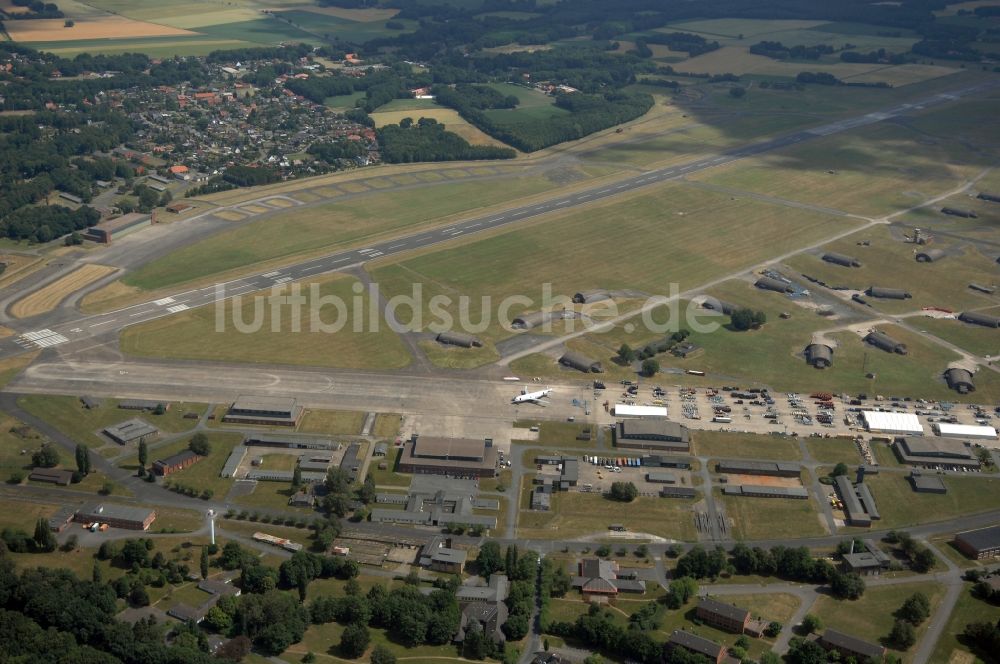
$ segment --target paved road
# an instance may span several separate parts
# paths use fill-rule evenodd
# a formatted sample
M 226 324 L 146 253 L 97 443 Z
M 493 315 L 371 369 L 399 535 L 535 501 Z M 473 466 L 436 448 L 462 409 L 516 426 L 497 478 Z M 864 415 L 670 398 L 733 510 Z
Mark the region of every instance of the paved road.
M 74 312 L 63 309 L 32 320 L 36 328 L 0 341 L 0 358 L 12 356 L 41 347 L 49 347 L 88 339 L 185 310 L 213 303 L 218 299 L 260 290 L 325 273 L 339 271 L 362 264 L 372 259 L 427 247 L 461 237 L 500 227 L 553 212 L 585 205 L 657 183 L 680 178 L 704 170 L 793 145 L 805 141 L 842 132 L 883 121 L 911 111 L 944 104 L 1000 86 L 1000 82 L 989 82 L 935 95 L 919 102 L 901 104 L 879 111 L 729 150 L 682 164 L 645 172 L 612 184 L 602 185 L 544 202 L 510 208 L 506 211 L 468 219 L 443 228 L 428 230 L 361 248 L 328 255 L 267 272 L 248 276 L 211 286 L 191 290 L 106 313 L 79 317 Z

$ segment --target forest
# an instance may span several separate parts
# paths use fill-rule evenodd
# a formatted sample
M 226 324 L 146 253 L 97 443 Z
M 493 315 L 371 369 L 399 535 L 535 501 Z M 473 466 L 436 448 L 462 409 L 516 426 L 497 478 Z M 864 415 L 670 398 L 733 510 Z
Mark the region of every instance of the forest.
M 415 124 L 411 118 L 405 118 L 397 125 L 387 125 L 378 130 L 378 135 L 383 161 L 390 163 L 405 163 L 427 161 L 504 159 L 513 159 L 517 155 L 513 149 L 493 146 L 471 145 L 463 138 L 452 132 L 447 131 L 445 125 L 430 118 L 420 118 Z

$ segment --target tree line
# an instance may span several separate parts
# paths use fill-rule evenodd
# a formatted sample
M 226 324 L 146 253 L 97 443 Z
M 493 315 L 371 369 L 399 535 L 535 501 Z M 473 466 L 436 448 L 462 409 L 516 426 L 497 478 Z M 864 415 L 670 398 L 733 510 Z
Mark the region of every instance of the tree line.
M 471 145 L 462 137 L 452 132 L 446 131 L 445 125 L 431 118 L 421 118 L 415 123 L 409 118 L 405 118 L 396 125 L 387 125 L 379 129 L 377 133 L 383 160 L 388 163 L 403 163 L 433 161 L 506 159 L 514 158 L 516 154 L 513 149 L 487 145 Z

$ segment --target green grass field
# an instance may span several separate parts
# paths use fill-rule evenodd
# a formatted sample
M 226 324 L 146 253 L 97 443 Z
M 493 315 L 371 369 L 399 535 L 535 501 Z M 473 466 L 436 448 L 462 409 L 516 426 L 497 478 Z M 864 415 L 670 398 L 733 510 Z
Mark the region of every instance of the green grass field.
M 948 622 L 941 634 L 930 661 L 937 662 L 957 662 L 972 661 L 970 648 L 959 638 L 967 625 L 974 622 L 987 622 L 996 623 L 1000 618 L 1000 607 L 987 603 L 972 596 L 971 591 L 972 584 L 967 583 L 958 601 L 953 609 Z
M 752 434 L 742 434 L 704 430 L 691 431 L 694 453 L 700 456 L 728 459 L 733 458 L 745 458 L 767 460 L 787 460 L 792 461 L 801 459 L 801 452 L 797 439 L 792 438 Z
M 808 438 L 805 442 L 810 454 L 816 461 L 833 464 L 839 463 L 856 464 L 861 461 L 861 457 L 856 446 L 853 441 L 842 439 L 828 439 Z
M 324 101 L 325 105 L 335 109 L 343 109 L 345 110 L 354 108 L 357 100 L 365 97 L 365 91 L 357 91 L 351 94 L 329 97 Z
M 960 321 L 951 319 L 937 319 L 929 318 L 910 319 L 910 324 L 919 329 L 924 330 L 963 349 L 981 357 L 990 356 L 995 357 L 1000 355 L 1000 330 L 964 323 Z
M 524 419 L 515 421 L 514 427 L 525 429 L 535 426 L 539 427 L 538 440 L 530 440 L 530 444 L 547 447 L 592 448 L 596 446 L 598 432 L 596 425 L 590 424 Z M 578 436 L 583 434 L 584 429 L 590 429 L 590 440 L 578 440 Z
M 553 184 L 542 178 L 524 177 L 485 182 L 451 183 L 410 190 L 375 193 L 352 200 L 326 204 L 306 209 L 292 209 L 266 219 L 244 224 L 149 262 L 127 277 L 126 284 L 143 289 L 161 288 L 269 260 L 361 242 L 392 231 L 398 231 L 430 223 L 439 223 L 446 217 L 541 192 L 551 188 Z
M 913 492 L 910 484 L 904 475 L 899 473 L 886 473 L 864 478 L 869 485 L 882 517 L 878 524 L 880 528 L 895 528 L 948 520 L 963 514 L 972 514 L 994 509 L 1000 501 L 1000 480 L 994 478 L 972 477 L 943 477 L 949 493 L 942 495 Z
M 166 479 L 171 482 L 196 488 L 199 492 L 208 489 L 212 490 L 216 500 L 223 499 L 232 484 L 232 480 L 220 478 L 220 473 L 233 448 L 243 441 L 242 434 L 211 431 L 207 433 L 211 449 L 210 454 L 186 469 L 170 474 Z M 180 452 L 188 448 L 189 441 L 188 436 L 164 446 L 149 451 L 149 468 L 157 460 Z M 129 468 L 137 467 L 137 458 L 133 455 L 119 463 L 119 466 Z
M 344 411 L 307 409 L 298 428 L 299 432 L 315 433 L 329 435 L 339 434 L 348 435 L 355 435 L 360 434 L 365 418 L 365 413 L 358 411 Z
M 926 112 L 903 124 L 877 124 L 846 133 L 813 140 L 796 147 L 779 150 L 770 154 L 697 174 L 693 178 L 732 188 L 790 199 L 866 215 L 877 216 L 905 209 L 952 189 L 990 164 L 989 157 L 969 144 L 991 144 L 997 140 L 995 124 L 987 120 L 988 104 L 964 102 L 954 107 Z M 947 124 L 952 117 L 955 125 Z
M 341 313 L 334 306 L 326 306 L 317 313 L 323 325 L 334 325 L 340 320 L 347 320 L 340 330 L 332 333 L 313 328 L 308 306 L 303 307 L 300 331 L 295 331 L 295 322 L 288 307 L 281 307 L 278 319 L 272 318 L 272 307 L 260 301 L 261 324 L 258 331 L 243 333 L 233 323 L 234 301 L 226 302 L 224 331 L 219 331 L 216 325 L 216 312 L 211 308 L 202 308 L 159 319 L 124 330 L 121 336 L 121 350 L 134 356 L 180 359 L 202 359 L 227 362 L 279 364 L 344 368 L 400 368 L 410 364 L 409 354 L 399 338 L 383 321 L 373 330 L 363 325 L 355 332 L 353 318 L 341 318 Z M 357 280 L 340 276 L 318 281 L 318 298 L 339 298 L 344 304 L 344 316 L 352 310 L 355 296 L 361 298 L 368 310 L 368 295 L 358 296 L 352 288 Z M 241 303 L 240 315 L 246 325 L 255 320 L 253 299 Z M 311 289 L 303 288 L 302 292 L 308 303 L 312 301 Z
M 565 114 L 569 112 L 554 105 L 554 98 L 534 89 L 508 83 L 494 83 L 489 86 L 504 94 L 516 96 L 519 101 L 518 106 L 513 109 L 497 109 L 485 111 L 491 119 L 511 124 L 543 121 L 549 118 Z
M 419 341 L 419 345 L 424 354 L 430 362 L 439 367 L 453 369 L 471 369 L 495 362 L 500 356 L 492 342 L 484 342 L 484 346 L 477 348 L 464 348 L 442 344 L 432 340 Z
M 816 536 L 826 534 L 816 503 L 810 495 L 809 500 L 760 498 L 737 496 L 722 496 L 720 491 L 715 500 L 721 500 L 726 512 L 733 525 L 733 537 L 744 540 Z
M 292 9 L 278 12 L 278 16 L 290 22 L 303 30 L 329 38 L 347 41 L 352 43 L 359 44 L 378 38 L 390 37 L 414 31 L 417 26 L 417 22 L 410 19 L 393 19 L 397 22 L 403 24 L 404 30 L 393 30 L 385 27 L 386 20 L 364 21 L 356 21 L 328 14 L 305 10 Z
M 692 501 L 646 497 L 640 497 L 626 505 L 611 500 L 597 494 L 570 492 L 553 494 L 551 512 L 522 512 L 519 516 L 517 532 L 519 538 L 562 539 L 594 534 L 607 534 L 607 526 L 612 523 L 622 523 L 630 530 L 683 541 L 690 541 L 696 538 L 691 509 Z
M 922 581 L 913 583 L 879 587 L 869 587 L 861 599 L 854 601 L 838 600 L 826 595 L 821 595 L 810 611 L 821 619 L 825 627 L 835 629 L 868 641 L 877 643 L 888 635 L 895 619 L 893 615 L 910 595 L 919 591 L 927 595 L 930 601 L 932 616 L 944 594 L 944 587 L 937 582 Z M 918 642 L 930 623 L 924 622 L 916 631 Z M 910 661 L 913 653 L 912 649 L 905 654 L 890 650 L 895 654 L 902 657 L 904 662 Z
M 184 419 L 184 414 L 188 412 L 204 413 L 208 406 L 204 404 L 173 402 L 169 411 L 162 415 L 156 415 L 152 413 L 119 409 L 115 399 L 105 399 L 101 407 L 93 410 L 85 409 L 77 397 L 49 395 L 26 395 L 18 398 L 18 404 L 32 414 L 43 419 L 67 435 L 94 448 L 112 444 L 97 434 L 104 427 L 137 417 L 158 428 L 164 435 L 192 430 L 197 423 L 197 419 Z
M 453 306 L 444 308 L 458 321 L 457 294 L 470 297 L 469 320 L 479 322 L 482 318 L 483 297 L 489 296 L 495 308 L 507 295 L 525 295 L 538 304 L 542 299 L 541 284 L 550 284 L 553 294 L 569 294 L 589 288 L 632 289 L 651 293 L 668 293 L 673 281 L 685 290 L 732 270 L 744 269 L 778 252 L 796 247 L 817 233 L 828 233 L 853 222 L 816 213 L 751 201 L 733 201 L 729 196 L 676 184 L 619 197 L 614 203 L 597 203 L 587 209 L 555 214 L 549 221 L 532 225 L 373 269 L 372 275 L 387 295 L 410 293 L 413 282 L 422 283 L 424 296 L 443 295 L 451 297 Z M 488 312 L 490 325 L 476 335 L 487 341 L 509 335 L 495 320 L 500 310 Z M 735 227 L 745 234 L 745 241 L 737 244 L 727 239 Z M 426 307 L 422 313 L 425 324 L 436 319 Z M 509 309 L 508 319 L 523 310 L 523 305 Z M 400 322 L 410 322 L 403 310 Z

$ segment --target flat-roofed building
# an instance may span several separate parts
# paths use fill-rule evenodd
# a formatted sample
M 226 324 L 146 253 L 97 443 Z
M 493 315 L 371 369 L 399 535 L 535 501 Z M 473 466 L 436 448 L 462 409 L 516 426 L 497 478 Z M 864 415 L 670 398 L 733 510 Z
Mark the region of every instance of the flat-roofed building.
M 300 420 L 303 410 L 302 406 L 298 405 L 295 398 L 271 397 L 241 396 L 232 404 L 223 418 L 223 422 L 285 426 L 295 427 Z
M 135 443 L 146 442 L 158 436 L 160 431 L 151 425 L 138 418 L 135 418 L 107 427 L 102 432 L 118 444 L 125 445 Z
M 1000 556 L 1000 525 L 958 533 L 955 538 L 955 546 L 967 556 L 974 559 L 985 559 Z
M 878 575 L 883 571 L 889 570 L 891 566 L 891 559 L 877 546 L 873 540 L 867 539 L 864 542 L 865 550 L 846 554 L 843 555 L 843 567 L 846 572 L 858 574 L 864 576 Z
M 700 600 L 696 609 L 696 617 L 713 627 L 725 631 L 742 635 L 751 619 L 751 611 L 706 597 Z
M 846 476 L 841 475 L 835 478 L 835 487 L 842 502 L 847 524 L 852 526 L 869 527 L 873 519 L 880 518 L 876 510 L 873 514 L 871 510 L 876 509 L 873 498 L 865 484 L 853 485 Z M 863 502 L 864 497 L 869 500 L 870 505 Z M 864 494 L 862 494 L 862 486 Z
M 681 424 L 660 418 L 640 418 L 620 421 L 615 429 L 615 446 L 625 448 L 644 449 L 674 452 L 690 452 L 690 438 L 688 428 Z
M 497 458 L 497 450 L 493 445 L 492 439 L 473 439 L 434 437 L 414 434 L 404 446 L 399 463 L 399 472 L 416 474 L 425 473 L 445 475 L 456 477 L 492 477 L 496 476 Z
M 76 512 L 74 518 L 75 522 L 87 523 L 98 522 L 107 524 L 111 527 L 134 530 L 147 530 L 156 517 L 156 511 L 150 509 L 113 504 L 101 503 L 86 505 Z
M 844 658 L 852 657 L 859 661 L 867 661 L 872 660 L 880 662 L 884 659 L 886 651 L 884 647 L 828 628 L 817 640 L 818 644 L 828 651 L 836 651 Z
M 808 491 L 803 487 L 788 487 L 764 485 L 755 485 L 744 484 L 740 485 L 726 485 L 723 489 L 724 495 L 769 498 L 787 498 L 801 500 L 806 500 L 809 496 Z
M 158 400 L 140 399 L 123 399 L 118 402 L 118 408 L 128 410 L 154 411 L 162 408 L 163 411 L 169 411 L 171 406 L 170 402 Z
M 467 552 L 463 550 L 442 547 L 433 551 L 430 555 L 430 562 L 429 567 L 431 570 L 453 574 L 461 574 L 467 559 Z
M 979 468 L 979 458 L 972 450 L 967 442 L 929 436 L 907 436 L 895 440 L 896 454 L 904 463 L 922 468 L 946 468 L 951 470 Z
M 728 652 L 725 646 L 683 630 L 674 630 L 663 647 L 668 651 L 680 648 L 686 651 L 706 657 L 711 661 L 720 664 L 726 657 Z
M 190 450 L 185 450 L 176 454 L 170 456 L 164 459 L 154 461 L 152 469 L 155 473 L 161 476 L 166 476 L 189 467 L 204 458 Z
M 717 473 L 786 477 L 800 477 L 801 468 L 799 464 L 787 462 L 764 462 L 737 460 L 722 460 L 717 463 Z
M 926 493 L 947 494 L 947 487 L 939 476 L 923 474 L 916 471 L 913 471 L 908 478 L 914 491 L 920 493 Z
M 897 454 L 904 463 L 922 468 L 935 468 L 939 467 L 951 469 L 972 468 L 979 468 L 980 464 L 978 456 L 974 454 L 967 442 L 963 441 L 926 436 L 908 436 L 895 439 L 894 446 Z
M 50 530 L 58 533 L 66 529 L 71 522 L 73 522 L 75 515 L 75 508 L 68 506 L 62 506 L 55 511 L 48 519 L 48 523 Z
M 694 488 L 674 485 L 668 485 L 660 488 L 659 495 L 665 498 L 682 498 L 687 499 L 696 498 L 697 492 Z
M 655 471 L 646 473 L 646 481 L 651 483 L 670 484 L 676 484 L 677 478 L 675 474 L 673 473 L 661 471 Z
M 73 471 L 65 469 L 34 467 L 28 477 L 29 480 L 34 481 L 50 483 L 63 486 L 67 486 L 71 483 L 73 476 Z

